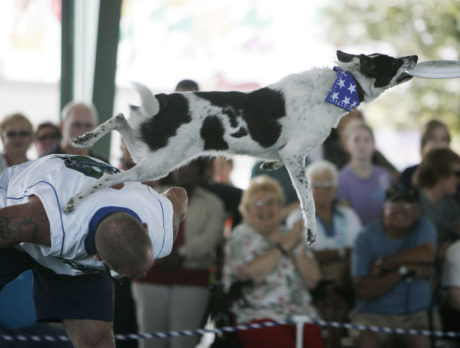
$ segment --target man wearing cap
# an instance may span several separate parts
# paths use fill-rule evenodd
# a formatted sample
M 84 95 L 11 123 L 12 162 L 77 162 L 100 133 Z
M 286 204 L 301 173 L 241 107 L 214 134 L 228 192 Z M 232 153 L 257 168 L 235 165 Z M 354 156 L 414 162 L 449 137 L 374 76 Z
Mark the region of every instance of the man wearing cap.
M 89 157 L 56 154 L 30 161 L 18 166 L 9 167 L 0 178 L 0 291 L 3 286 L 25 270 L 32 269 L 34 277 L 34 299 L 38 321 L 62 321 L 75 347 L 115 347 L 112 330 L 113 314 L 113 290 L 109 270 L 126 277 L 139 277 L 150 269 L 154 260 L 170 254 L 179 223 L 185 214 L 187 198 L 184 188 L 172 188 L 161 195 L 142 183 L 128 183 L 98 191 L 82 203 L 81 207 L 71 214 L 64 214 L 62 208 L 68 199 L 103 175 L 113 173 L 119 170 L 103 162 Z
M 427 310 L 430 304 L 432 293 L 430 279 L 433 273 L 433 263 L 435 258 L 436 234 L 433 224 L 428 220 L 420 216 L 419 197 L 417 191 L 413 187 L 398 185 L 390 188 L 386 193 L 382 219 L 367 226 L 360 232 L 355 241 L 352 258 L 352 275 L 354 280 L 356 299 L 356 306 L 351 317 L 353 324 L 373 325 L 409 329 L 429 329 Z M 389 336 L 368 331 L 360 331 L 356 341 L 356 347 L 380 347 Z M 404 335 L 397 337 L 405 340 L 408 347 L 430 347 L 429 337 L 424 336 Z M 436 322 L 440 321 L 436 315 Z

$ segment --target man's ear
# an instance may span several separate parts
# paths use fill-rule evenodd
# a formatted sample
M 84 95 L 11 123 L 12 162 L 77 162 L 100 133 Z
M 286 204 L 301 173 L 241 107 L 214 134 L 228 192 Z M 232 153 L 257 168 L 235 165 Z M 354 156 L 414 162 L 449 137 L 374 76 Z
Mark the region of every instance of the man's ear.
M 98 261 L 102 261 L 101 256 L 100 258 L 99 254 L 96 254 L 92 255 L 92 258 Z
M 142 224 L 145 228 L 147 232 L 148 230 L 148 224 L 147 223 L 142 223 Z
M 342 51 L 338 50 L 336 52 L 338 60 L 343 63 L 346 63 L 351 62 L 354 57 L 358 57 L 355 55 L 346 53 Z

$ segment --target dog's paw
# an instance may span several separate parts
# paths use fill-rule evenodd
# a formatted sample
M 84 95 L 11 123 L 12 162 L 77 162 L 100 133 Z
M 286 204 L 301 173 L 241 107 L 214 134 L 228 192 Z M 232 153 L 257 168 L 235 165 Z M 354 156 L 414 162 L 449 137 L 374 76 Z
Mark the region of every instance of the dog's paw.
M 309 246 L 315 242 L 318 235 L 309 228 L 307 230 L 306 236 L 307 242 Z
M 74 201 L 75 200 L 71 199 L 67 202 L 66 206 L 63 209 L 64 213 L 69 214 L 73 212 L 75 208 Z
M 79 147 L 86 147 L 94 142 L 93 140 L 96 136 L 95 134 L 91 132 L 87 132 L 87 133 L 81 135 L 75 138 L 72 142 L 73 142 L 74 146 Z
M 283 163 L 278 161 L 265 161 L 260 165 L 260 169 L 264 171 L 270 171 L 278 169 L 283 166 Z

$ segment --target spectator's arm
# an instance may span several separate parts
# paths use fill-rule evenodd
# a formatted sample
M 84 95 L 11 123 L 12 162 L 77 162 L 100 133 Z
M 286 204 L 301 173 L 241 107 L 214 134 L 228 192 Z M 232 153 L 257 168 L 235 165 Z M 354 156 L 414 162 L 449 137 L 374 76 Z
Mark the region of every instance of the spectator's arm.
M 50 246 L 50 241 L 49 222 L 43 206 L 40 200 L 34 196 L 31 196 L 28 203 L 7 207 L 0 209 L 0 248 L 7 247 L 24 242 L 34 243 L 46 245 Z
M 315 259 L 310 257 L 304 252 L 300 252 L 298 253 L 294 253 L 293 258 L 296 266 L 304 281 L 304 282 L 308 289 L 314 289 L 318 283 L 321 279 L 321 272 L 318 264 Z
M 283 255 L 282 251 L 275 247 L 273 247 L 250 262 L 239 269 L 238 276 L 243 279 L 251 279 L 255 282 L 262 282 L 273 270 L 277 265 Z M 298 221 L 288 233 L 281 238 L 280 243 L 282 249 L 287 253 L 288 253 L 300 243 L 302 242 L 303 232 L 303 226 L 302 221 Z
M 415 247 L 409 248 L 402 251 L 398 253 L 382 258 L 380 268 L 384 271 L 390 271 L 398 268 L 402 265 L 419 264 L 431 264 L 434 262 L 436 251 L 435 246 L 431 243 L 424 243 Z
M 392 288 L 398 283 L 402 276 L 398 271 L 393 271 L 387 273 L 376 275 L 362 276 L 358 276 L 354 278 L 354 284 L 356 297 L 362 300 L 367 300 L 375 298 L 381 296 Z
M 280 260 L 282 254 L 277 248 L 272 248 L 267 251 L 259 256 L 249 263 L 245 265 L 240 268 L 238 273 L 238 277 L 242 279 L 250 279 L 257 283 L 262 282 L 273 270 L 276 266 Z

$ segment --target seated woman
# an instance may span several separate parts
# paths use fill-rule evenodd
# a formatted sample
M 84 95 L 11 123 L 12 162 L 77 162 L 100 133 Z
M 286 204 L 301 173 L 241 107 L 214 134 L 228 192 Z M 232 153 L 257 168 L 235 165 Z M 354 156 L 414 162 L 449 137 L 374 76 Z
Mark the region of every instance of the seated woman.
M 318 236 L 316 242 L 311 247 L 320 266 L 323 278 L 320 285 L 314 292 L 314 302 L 324 320 L 331 321 L 346 322 L 353 305 L 354 295 L 350 272 L 350 257 L 355 238 L 362 227 L 359 218 L 352 208 L 336 203 L 338 179 L 338 172 L 336 166 L 329 161 L 319 160 L 314 162 L 307 167 L 307 176 L 310 181 L 316 209 Z M 328 333 L 326 342 L 328 347 L 339 347 L 342 336 L 346 335 L 346 330 L 331 327 L 327 329 Z M 302 219 L 301 209 L 299 209 L 290 214 L 287 220 L 287 226 L 292 227 L 294 223 Z
M 232 306 L 237 324 L 243 324 L 276 320 L 284 320 L 294 315 L 304 315 L 318 319 L 318 314 L 311 302 L 310 290 L 315 288 L 321 277 L 318 264 L 304 242 L 302 222 L 296 223 L 292 229 L 287 230 L 280 226 L 281 215 L 284 199 L 281 187 L 276 181 L 265 176 L 258 176 L 252 180 L 249 187 L 243 194 L 240 208 L 244 221 L 234 229 L 227 242 L 224 272 L 226 287 L 237 281 L 252 280 L 252 285 L 243 288 L 243 298 Z M 285 348 L 294 347 L 296 339 L 295 325 L 280 325 L 275 327 L 252 330 L 238 331 L 238 337 L 243 347 Z M 304 326 L 304 347 L 324 347 L 319 326 L 308 324 Z

